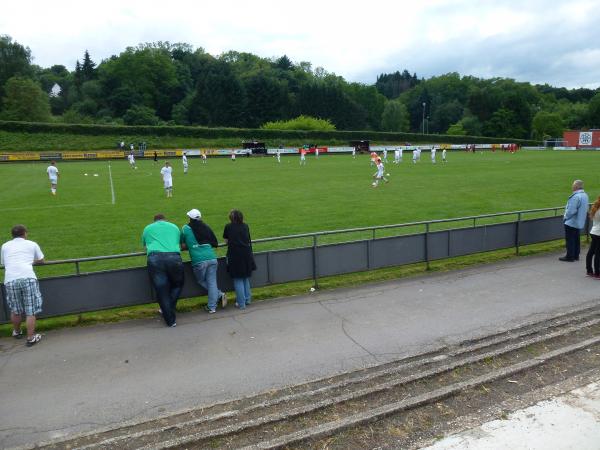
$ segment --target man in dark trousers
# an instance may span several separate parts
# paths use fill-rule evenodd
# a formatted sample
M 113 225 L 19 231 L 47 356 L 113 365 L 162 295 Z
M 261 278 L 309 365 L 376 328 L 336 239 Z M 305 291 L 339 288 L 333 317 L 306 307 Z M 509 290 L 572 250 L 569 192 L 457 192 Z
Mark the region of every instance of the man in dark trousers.
M 176 305 L 184 283 L 184 268 L 180 253 L 181 232 L 175 224 L 168 222 L 163 214 L 156 214 L 153 223 L 145 227 L 142 236 L 142 242 L 146 249 L 147 255 L 147 267 L 161 310 L 162 315 L 167 326 L 176 327 Z
M 559 258 L 560 261 L 571 262 L 579 260 L 580 248 L 580 230 L 584 229 L 586 222 L 587 213 L 589 204 L 588 196 L 583 189 L 583 181 L 579 180 L 575 180 L 572 185 L 572 193 L 567 202 L 563 219 L 565 229 L 566 255 Z

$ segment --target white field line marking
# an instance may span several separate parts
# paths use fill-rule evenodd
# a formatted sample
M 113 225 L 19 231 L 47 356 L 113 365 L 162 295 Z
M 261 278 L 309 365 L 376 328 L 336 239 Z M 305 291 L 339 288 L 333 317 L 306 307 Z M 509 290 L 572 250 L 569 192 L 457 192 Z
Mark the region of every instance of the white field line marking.
M 109 176 L 111 192 L 112 203 L 114 206 L 115 202 L 115 195 L 113 182 L 111 168 L 110 162 L 109 161 L 108 166 Z
M 19 211 L 23 210 L 42 209 L 58 208 L 73 207 L 78 207 L 101 206 L 105 206 L 110 204 L 108 203 L 98 203 L 94 204 L 62 204 L 52 205 L 40 206 L 20 207 L 16 207 L 2 208 L 2 211 Z

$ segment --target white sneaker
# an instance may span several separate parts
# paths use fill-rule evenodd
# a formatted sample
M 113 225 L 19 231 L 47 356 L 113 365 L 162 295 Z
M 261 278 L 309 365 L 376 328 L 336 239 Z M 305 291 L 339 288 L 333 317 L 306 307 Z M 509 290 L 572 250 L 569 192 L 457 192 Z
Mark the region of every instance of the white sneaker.
M 32 337 L 27 339 L 26 344 L 27 347 L 30 347 L 34 345 L 40 341 L 42 337 L 41 334 L 34 334 Z

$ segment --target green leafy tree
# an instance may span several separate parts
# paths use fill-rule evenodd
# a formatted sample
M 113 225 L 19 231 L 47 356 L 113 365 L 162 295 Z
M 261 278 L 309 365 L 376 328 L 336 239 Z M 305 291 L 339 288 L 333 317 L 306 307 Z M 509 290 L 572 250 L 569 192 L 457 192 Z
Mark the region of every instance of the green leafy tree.
M 51 120 L 50 108 L 48 96 L 35 81 L 26 78 L 16 77 L 12 77 L 6 83 L 4 87 L 5 96 L 3 100 L 4 107 L 1 116 L 4 120 L 23 121 L 38 121 L 42 122 Z
M 502 108 L 492 114 L 492 116 L 489 121 L 485 122 L 483 128 L 485 135 L 494 137 L 513 138 L 519 138 L 525 135 L 525 131 L 519 124 L 515 112 Z
M 23 46 L 7 35 L 0 35 L 0 100 L 5 96 L 4 86 L 10 78 L 17 76 L 29 78 L 33 76 L 33 68 L 31 65 L 31 52 L 29 48 Z
M 465 131 L 467 135 L 474 136 L 479 136 L 483 134 L 482 132 L 483 126 L 479 119 L 473 115 L 469 114 L 465 114 L 463 118 L 461 119 L 460 123 L 462 127 Z
M 257 127 L 262 123 L 279 119 L 286 117 L 289 104 L 289 98 L 288 94 L 287 83 L 279 79 L 271 72 L 266 73 L 262 71 L 245 78 L 242 81 L 246 97 L 246 125 L 250 127 Z
M 154 110 L 156 115 L 163 120 L 169 120 L 173 103 L 174 92 L 178 86 L 177 71 L 169 50 L 159 43 L 155 45 L 142 45 L 136 48 L 128 48 L 117 57 L 113 57 L 98 66 L 98 78 L 109 101 L 108 106 L 118 115 L 122 110 L 125 100 L 122 96 L 125 91 L 136 100 L 129 102 L 131 105 L 140 104 Z M 119 95 L 115 98 L 112 94 L 118 89 L 122 89 Z
M 160 121 L 158 117 L 154 114 L 154 110 L 148 107 L 140 105 L 134 105 L 123 115 L 123 120 L 126 125 L 158 125 Z
M 409 115 L 406 107 L 401 101 L 388 101 L 385 105 L 381 121 L 381 130 L 385 131 L 404 132 L 409 131 Z
M 600 92 L 590 99 L 588 106 L 588 114 L 589 126 L 592 128 L 600 128 Z
M 189 108 L 189 117 L 191 123 L 209 126 L 220 126 L 239 127 L 244 125 L 244 117 L 246 105 L 246 99 L 242 84 L 239 79 L 231 70 L 228 65 L 219 60 L 211 59 L 207 61 L 198 77 L 197 87 Z
M 267 122 L 261 126 L 262 129 L 283 130 L 303 130 L 326 131 L 333 131 L 337 128 L 328 120 L 316 118 L 302 115 L 287 121 L 281 121 Z
M 458 122 L 456 123 L 451 125 L 446 132 L 447 135 L 460 136 L 468 135 L 467 134 L 467 133 L 463 126 L 462 122 Z
M 540 111 L 533 117 L 532 128 L 533 139 L 541 140 L 550 137 L 561 137 L 564 130 L 564 124 L 559 114 L 545 111 Z

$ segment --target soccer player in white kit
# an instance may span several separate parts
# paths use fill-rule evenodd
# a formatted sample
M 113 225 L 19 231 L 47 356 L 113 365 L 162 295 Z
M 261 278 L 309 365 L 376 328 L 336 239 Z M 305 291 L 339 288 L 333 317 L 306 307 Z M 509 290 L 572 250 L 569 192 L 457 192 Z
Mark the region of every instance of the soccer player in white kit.
M 417 161 L 420 161 L 421 157 L 421 148 L 419 147 L 417 147 Z
M 443 149 L 442 154 L 442 159 L 445 164 L 447 162 L 446 157 L 446 153 L 447 153 L 446 149 Z
M 315 158 L 318 159 L 319 155 L 319 149 L 316 145 L 315 147 Z
M 232 151 L 231 154 L 231 161 L 235 161 L 236 160 L 236 156 L 235 151 Z
M 383 162 L 384 160 L 387 164 L 387 148 L 384 148 L 383 153 Z
M 433 147 L 431 149 L 431 162 L 434 164 L 436 164 L 436 149 L 437 148 Z
M 172 168 L 167 160 L 164 167 L 160 171 L 163 181 L 165 192 L 167 197 L 172 197 L 173 180 L 172 179 Z
M 393 163 L 395 164 L 399 164 L 400 160 L 400 152 L 398 148 L 397 147 L 394 151 L 394 159 Z
M 187 157 L 185 152 L 183 152 L 182 159 L 184 175 L 188 173 L 188 162 Z
M 376 179 L 375 180 L 372 184 L 374 188 L 378 186 L 379 185 L 379 181 L 382 180 L 386 183 L 388 182 L 384 175 L 384 171 L 385 169 L 383 164 L 381 158 L 377 158 L 376 162 L 377 166 L 377 172 L 372 176 Z
M 207 157 L 206 152 L 202 152 L 201 156 L 202 160 L 202 163 L 205 164 L 207 163 Z
M 134 169 L 136 168 L 136 165 L 134 155 L 135 154 L 131 153 L 128 156 L 128 160 L 131 168 Z
M 356 157 L 356 147 L 353 147 L 352 150 L 352 158 L 355 159 Z
M 306 165 L 306 149 L 302 148 L 300 151 L 300 165 Z
M 281 154 L 279 149 L 276 150 L 276 154 L 277 162 L 280 163 L 281 161 Z
M 413 164 L 416 164 L 417 160 L 417 151 L 418 153 L 417 149 L 414 149 L 412 153 L 412 158 Z
M 47 173 L 49 177 L 51 194 L 56 196 L 57 183 L 59 175 L 59 171 L 56 165 L 55 161 L 51 161 L 51 165 L 47 167 Z

